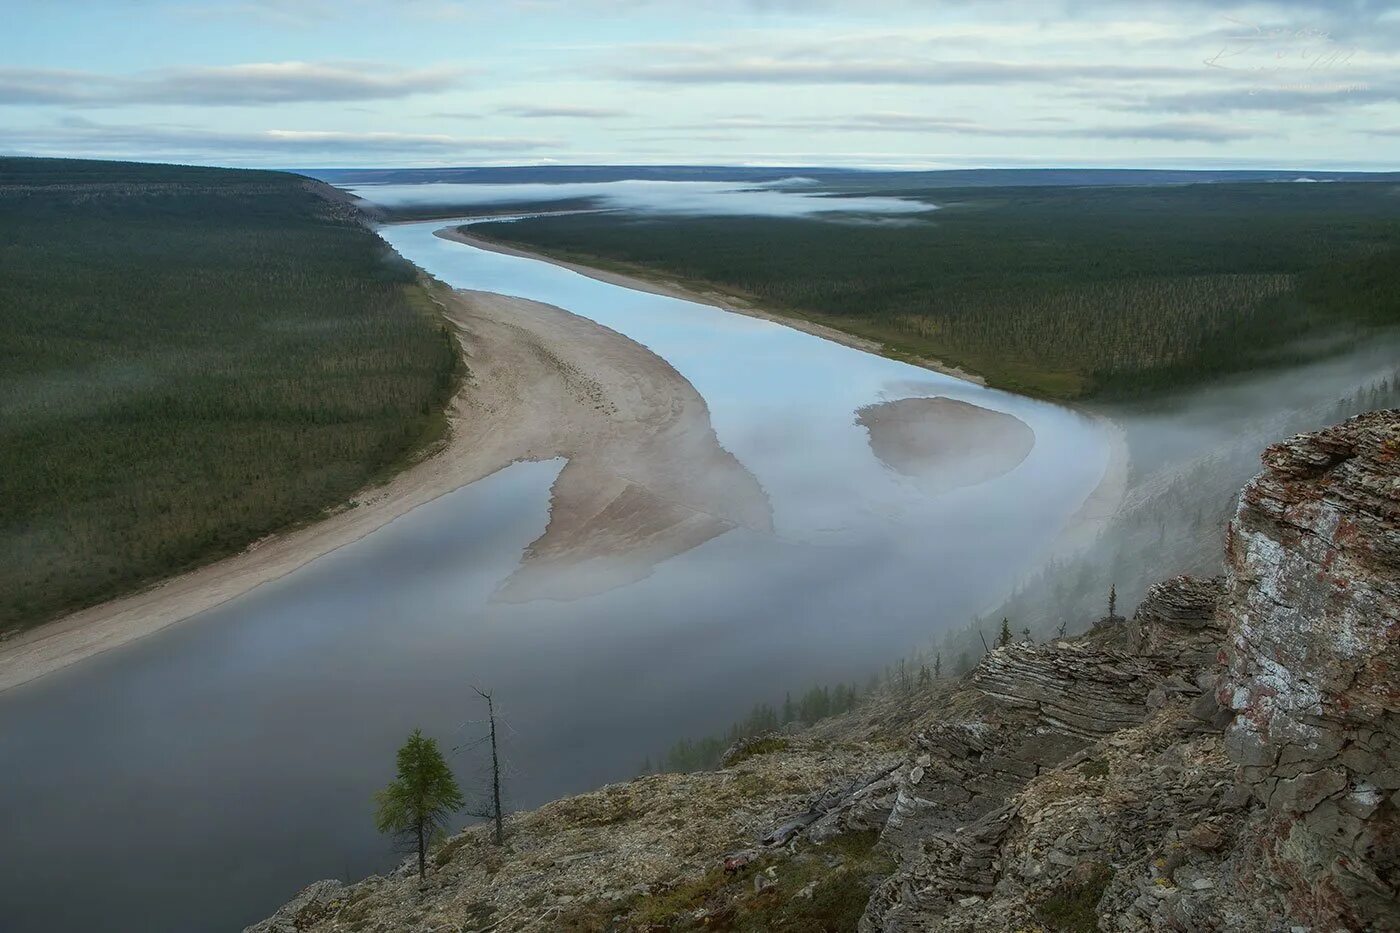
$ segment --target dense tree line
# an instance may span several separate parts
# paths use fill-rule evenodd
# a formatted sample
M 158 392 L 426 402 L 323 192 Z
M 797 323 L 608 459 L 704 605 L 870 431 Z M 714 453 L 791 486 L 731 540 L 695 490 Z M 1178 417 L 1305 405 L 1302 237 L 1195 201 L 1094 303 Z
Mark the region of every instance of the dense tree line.
M 726 288 L 770 307 L 883 341 L 890 349 L 967 366 L 1003 387 L 1057 397 L 1137 397 L 1239 370 L 1296 363 L 1365 338 L 1372 327 L 1400 324 L 1400 202 L 1391 183 L 1229 183 L 1165 187 L 914 189 L 893 193 L 937 203 L 940 209 L 899 222 L 850 222 L 764 217 L 641 217 L 619 213 L 547 217 L 473 227 L 473 232 L 616 268 L 635 268 Z
M 0 630 L 31 624 L 238 550 L 270 532 L 314 517 L 388 471 L 443 428 L 442 409 L 458 375 L 456 348 L 414 272 L 339 202 L 319 195 L 306 178 L 280 173 L 56 160 L 2 159 L 0 168 Z

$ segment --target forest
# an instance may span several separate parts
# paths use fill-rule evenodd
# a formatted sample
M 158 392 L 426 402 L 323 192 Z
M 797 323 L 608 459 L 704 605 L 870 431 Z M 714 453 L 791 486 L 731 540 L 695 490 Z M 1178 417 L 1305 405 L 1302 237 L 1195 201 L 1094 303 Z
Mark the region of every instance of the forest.
M 0 632 L 14 631 L 243 549 L 265 535 L 316 517 L 400 465 L 445 428 L 443 408 L 460 374 L 457 347 L 411 266 L 400 260 L 330 188 L 285 173 L 8 157 L 0 160 Z
M 992 385 L 1040 397 L 1120 401 L 1144 398 L 1240 372 L 1288 366 L 1339 353 L 1400 322 L 1400 185 L 1388 181 L 1319 183 L 1237 182 L 1146 187 L 1010 187 L 881 189 L 879 193 L 927 201 L 932 209 L 916 216 L 831 219 L 752 217 L 650 216 L 605 212 L 474 225 L 472 233 L 591 265 L 719 288 L 768 310 L 823 323 L 882 342 L 891 356 L 934 359 L 981 374 Z

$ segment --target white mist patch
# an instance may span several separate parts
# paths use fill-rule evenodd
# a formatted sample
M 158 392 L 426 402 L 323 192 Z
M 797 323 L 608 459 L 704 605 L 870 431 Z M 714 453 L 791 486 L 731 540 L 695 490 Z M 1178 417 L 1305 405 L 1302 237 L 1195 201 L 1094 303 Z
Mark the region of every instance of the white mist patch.
M 789 178 L 766 183 L 627 180 L 604 182 L 494 184 L 433 183 L 419 184 L 366 184 L 349 186 L 345 189 L 370 202 L 389 208 L 424 207 L 484 207 L 503 204 L 556 202 L 590 199 L 603 207 L 641 213 L 693 215 L 798 217 L 831 214 L 868 214 L 907 215 L 936 210 L 936 205 L 910 199 L 877 196 L 835 197 L 797 188 L 807 188 L 814 179 Z

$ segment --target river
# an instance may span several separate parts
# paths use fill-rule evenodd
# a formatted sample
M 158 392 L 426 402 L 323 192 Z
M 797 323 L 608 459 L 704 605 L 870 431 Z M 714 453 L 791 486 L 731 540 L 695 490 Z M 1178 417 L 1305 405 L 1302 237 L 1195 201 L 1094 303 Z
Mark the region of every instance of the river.
M 367 537 L 185 623 L 0 695 L 0 827 L 0 927 L 9 932 L 234 930 L 265 915 L 311 880 L 381 872 L 399 858 L 373 828 L 371 795 L 392 776 L 393 751 L 418 726 L 448 747 L 473 745 L 484 729 L 473 683 L 494 689 L 504 716 L 508 800 L 519 808 L 630 776 L 676 740 L 721 731 L 753 705 L 819 684 L 858 681 L 988 607 L 1044 556 L 1105 473 L 1110 443 L 1100 424 L 1065 408 L 988 389 L 825 341 L 770 322 L 600 282 L 537 260 L 487 252 L 433 236 L 439 222 L 387 226 L 381 233 L 403 256 L 450 284 L 553 303 L 619 331 L 669 361 L 706 399 L 718 439 L 758 480 L 773 507 L 773 534 L 735 529 L 664 562 L 639 582 L 570 602 L 497 603 L 490 598 L 549 520 L 550 487 L 563 462 L 521 463 L 421 507 Z M 1021 465 L 991 481 L 934 496 L 878 461 L 855 412 L 872 402 L 942 395 L 1013 415 L 1034 430 L 1035 444 Z M 475 790 L 484 761 L 479 747 L 465 747 L 451 757 L 464 786 Z

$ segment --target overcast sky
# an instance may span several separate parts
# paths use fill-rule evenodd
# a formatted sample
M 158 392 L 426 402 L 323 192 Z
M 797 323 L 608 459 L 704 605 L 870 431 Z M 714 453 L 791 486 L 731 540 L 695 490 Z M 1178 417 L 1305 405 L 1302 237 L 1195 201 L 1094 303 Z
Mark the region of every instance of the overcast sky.
M 1400 169 L 1400 0 L 1290 0 L 1248 5 L 1202 2 L 929 0 L 412 0 L 7 0 L 0 74 L 0 152 L 291 167 L 561 163 L 757 164 L 940 167 L 1039 165 Z

